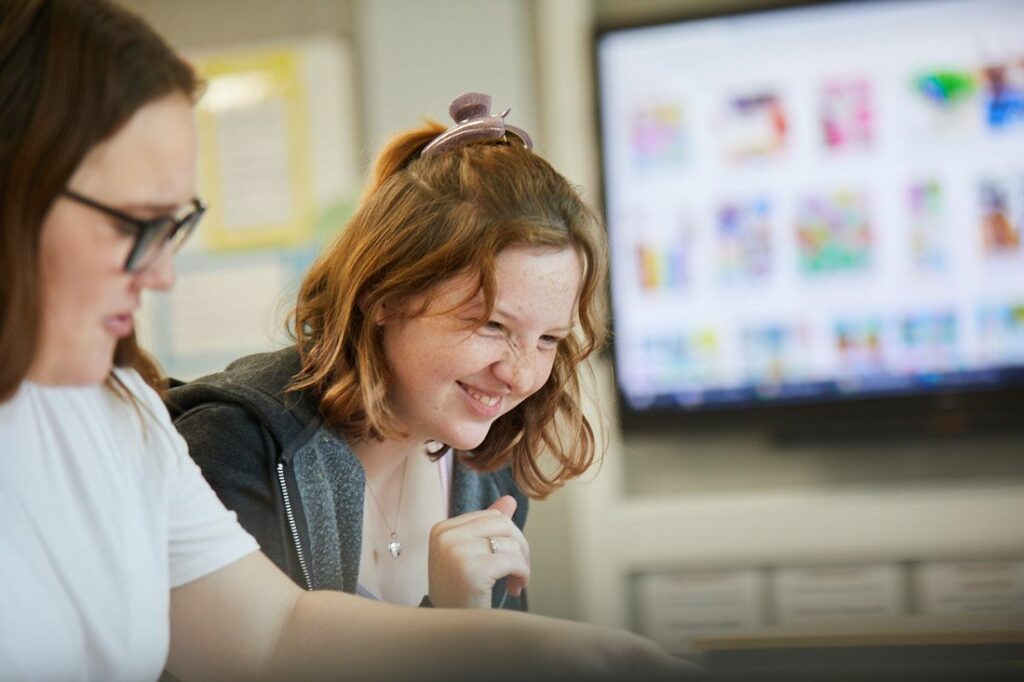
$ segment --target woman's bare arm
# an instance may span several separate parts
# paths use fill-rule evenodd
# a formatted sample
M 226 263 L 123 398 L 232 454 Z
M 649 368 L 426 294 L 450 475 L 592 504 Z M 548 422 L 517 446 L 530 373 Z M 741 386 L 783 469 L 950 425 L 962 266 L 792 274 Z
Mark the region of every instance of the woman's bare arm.
M 170 672 L 183 679 L 336 679 L 381 680 L 479 677 L 482 670 L 508 674 L 579 675 L 607 672 L 668 672 L 681 669 L 681 663 L 647 640 L 621 631 L 501 610 L 421 609 L 387 604 L 333 591 L 303 592 L 258 551 L 203 578 L 172 590 Z

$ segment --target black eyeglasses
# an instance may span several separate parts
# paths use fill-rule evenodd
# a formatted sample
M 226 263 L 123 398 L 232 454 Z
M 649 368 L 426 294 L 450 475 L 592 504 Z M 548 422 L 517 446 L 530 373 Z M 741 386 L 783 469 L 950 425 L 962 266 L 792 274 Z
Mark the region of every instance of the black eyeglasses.
M 140 272 L 156 261 L 165 246 L 169 244 L 175 253 L 194 231 L 207 207 L 201 200 L 195 198 L 177 214 L 162 216 L 146 220 L 139 219 L 68 189 L 62 191 L 66 197 L 118 220 L 118 227 L 135 238 L 123 269 L 129 272 Z

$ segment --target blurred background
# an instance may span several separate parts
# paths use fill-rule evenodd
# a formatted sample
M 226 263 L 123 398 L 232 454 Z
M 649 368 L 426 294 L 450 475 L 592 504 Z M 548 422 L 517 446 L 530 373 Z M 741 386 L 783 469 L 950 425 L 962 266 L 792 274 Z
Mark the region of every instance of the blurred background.
M 533 549 L 532 612 L 634 628 L 679 653 L 691 653 L 696 638 L 769 627 L 890 618 L 1024 614 L 1024 249 L 1024 47 L 1021 4 L 988 0 L 831 3 L 783 10 L 784 3 L 696 0 L 124 0 L 194 61 L 209 82 L 200 110 L 202 190 L 212 209 L 198 237 L 182 252 L 175 292 L 147 300 L 139 331 L 171 375 L 186 380 L 220 368 L 236 357 L 287 342 L 281 331 L 298 279 L 317 251 L 350 215 L 372 156 L 388 136 L 427 115 L 447 123 L 447 105 L 458 93 L 483 92 L 533 137 L 540 152 L 606 214 L 613 252 L 614 350 L 594 362 L 594 413 L 603 419 L 607 453 L 600 468 L 532 508 L 526 531 Z

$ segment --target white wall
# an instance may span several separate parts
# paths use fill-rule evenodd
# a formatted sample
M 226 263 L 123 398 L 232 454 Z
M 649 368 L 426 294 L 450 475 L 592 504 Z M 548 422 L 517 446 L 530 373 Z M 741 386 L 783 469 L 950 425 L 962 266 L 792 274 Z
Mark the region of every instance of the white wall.
M 365 132 L 367 144 L 375 149 L 395 131 L 409 127 L 428 114 L 446 124 L 451 122 L 446 109 L 453 98 L 465 92 L 482 92 L 493 96 L 493 109 L 499 112 L 511 106 L 509 121 L 527 130 L 535 130 L 536 99 L 532 81 L 533 59 L 529 29 L 529 4 L 515 0 L 368 0 L 357 3 L 357 27 L 356 36 L 363 62 L 363 107 L 366 118 Z

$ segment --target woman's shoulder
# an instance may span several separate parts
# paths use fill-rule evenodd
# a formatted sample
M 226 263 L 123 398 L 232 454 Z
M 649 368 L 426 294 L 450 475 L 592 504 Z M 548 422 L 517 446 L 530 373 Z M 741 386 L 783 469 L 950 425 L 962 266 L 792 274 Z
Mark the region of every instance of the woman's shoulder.
M 141 414 L 147 423 L 156 427 L 146 430 L 164 434 L 172 441 L 184 439 L 180 449 L 206 470 L 206 464 L 213 460 L 215 467 L 236 469 L 250 460 L 261 462 L 263 458 L 250 456 L 260 452 L 263 444 L 260 434 L 260 426 L 242 406 L 228 402 L 211 402 L 198 407 L 183 415 L 175 415 L 157 392 L 133 369 L 119 368 L 114 371 L 114 377 L 124 390 L 128 391 L 139 409 L 130 411 Z
M 251 432 L 267 429 L 279 443 L 287 443 L 304 431 L 308 423 L 318 417 L 317 403 L 310 391 L 292 393 L 286 388 L 299 368 L 297 351 L 292 347 L 277 351 L 248 356 L 231 363 L 224 371 L 202 377 L 177 386 L 165 393 L 164 400 L 179 430 L 187 436 L 195 430 L 205 431 L 226 428 L 233 431 Z
M 156 390 L 146 382 L 144 378 L 134 369 L 126 367 L 115 367 L 112 372 L 115 380 L 120 386 L 130 394 L 128 397 L 138 400 L 149 410 L 153 412 L 152 416 L 158 419 L 168 415 Z
M 238 405 L 266 421 L 275 422 L 285 412 L 300 420 L 316 415 L 316 398 L 308 392 L 292 392 L 287 388 L 299 370 L 298 352 L 293 346 L 276 351 L 247 356 L 229 364 L 225 370 L 185 382 L 180 382 L 166 393 L 165 400 L 175 417 L 197 407 L 213 403 Z

